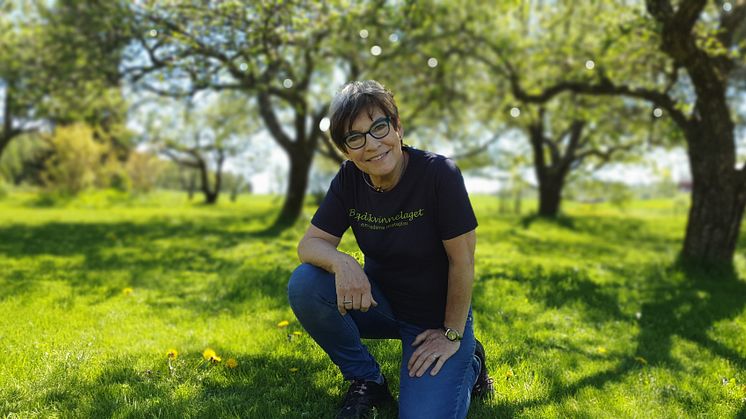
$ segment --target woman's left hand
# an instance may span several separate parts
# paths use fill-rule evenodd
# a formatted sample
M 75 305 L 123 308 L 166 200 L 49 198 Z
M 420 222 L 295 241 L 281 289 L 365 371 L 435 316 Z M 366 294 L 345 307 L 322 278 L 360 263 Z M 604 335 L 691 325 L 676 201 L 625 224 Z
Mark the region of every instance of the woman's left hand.
M 433 377 L 437 374 L 448 359 L 460 349 L 460 341 L 451 341 L 446 338 L 442 329 L 428 329 L 418 335 L 411 346 L 419 346 L 415 351 L 408 362 L 409 377 L 421 377 L 434 362 L 435 364 L 430 373 Z

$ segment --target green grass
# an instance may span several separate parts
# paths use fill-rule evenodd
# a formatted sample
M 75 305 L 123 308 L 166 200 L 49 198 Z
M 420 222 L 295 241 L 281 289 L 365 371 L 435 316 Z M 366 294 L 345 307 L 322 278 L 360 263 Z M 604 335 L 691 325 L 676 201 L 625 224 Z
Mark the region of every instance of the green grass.
M 266 231 L 281 204 L 276 198 L 253 196 L 211 207 L 188 203 L 182 195 L 162 193 L 147 198 L 125 199 L 93 194 L 53 207 L 39 206 L 35 195 L 15 193 L 0 201 L 0 384 L 0 417 L 331 417 L 347 387 L 340 374 L 294 319 L 285 296 L 286 281 L 297 263 L 295 246 L 314 208 L 309 207 L 296 227 L 274 236 Z M 555 222 L 498 214 L 496 198 L 476 197 L 474 202 L 479 220 L 474 308 L 477 335 L 485 344 L 497 391 L 495 399 L 472 404 L 470 418 L 517 417 L 746 417 L 746 312 L 746 233 L 741 236 L 736 275 L 692 273 L 673 266 L 683 233 L 685 215 L 674 201 L 637 202 L 623 213 L 608 206 L 567 203 L 567 216 Z M 382 341 L 369 344 L 391 382 L 394 393 L 398 393 L 399 343 Z M 215 366 L 201 358 L 204 348 L 213 348 L 224 360 Z M 180 353 L 170 366 L 165 353 L 172 347 Z M 354 253 L 354 240 L 346 236 L 341 247 Z M 236 369 L 225 367 L 228 357 L 239 361 Z M 289 320 L 289 327 L 277 327 L 281 320 Z

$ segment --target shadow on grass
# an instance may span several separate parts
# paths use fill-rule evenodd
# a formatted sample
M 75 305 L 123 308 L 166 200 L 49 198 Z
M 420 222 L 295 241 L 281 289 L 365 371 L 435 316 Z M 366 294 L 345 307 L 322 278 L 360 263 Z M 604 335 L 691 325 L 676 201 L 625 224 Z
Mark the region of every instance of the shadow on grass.
M 174 374 L 169 371 L 165 359 L 149 369 L 139 370 L 132 366 L 132 359 L 122 358 L 109 360 L 99 373 L 92 377 L 79 369 L 64 367 L 50 375 L 49 382 L 38 383 L 39 392 L 25 392 L 25 400 L 18 391 L 2 390 L 0 395 L 15 396 L 14 400 L 0 408 L 0 416 L 33 412 L 50 415 L 55 414 L 64 417 L 158 417 L 181 418 L 187 417 L 304 418 L 331 417 L 341 401 L 341 396 L 329 394 L 329 388 L 319 387 L 328 373 L 329 363 L 313 361 L 306 357 L 267 355 L 237 355 L 239 366 L 230 370 L 222 364 L 213 367 L 198 359 L 176 360 Z M 295 373 L 289 368 L 299 368 Z
M 25 259 L 23 263 L 10 263 L 0 279 L 0 300 L 35 291 L 40 281 L 59 281 L 70 285 L 73 294 L 92 297 L 94 303 L 119 295 L 125 287 L 153 290 L 164 297 L 147 301 L 155 305 L 170 306 L 179 305 L 194 311 L 238 310 L 259 295 L 270 299 L 277 307 L 286 305 L 285 284 L 292 271 L 276 264 L 261 264 L 262 258 L 270 254 L 288 252 L 288 267 L 294 263 L 294 242 L 260 240 L 244 228 L 246 217 L 227 216 L 201 218 L 197 220 L 155 217 L 142 222 L 92 223 L 73 222 L 69 223 L 54 222 L 38 225 L 14 224 L 0 228 L 0 255 L 10 259 Z M 235 247 L 247 243 L 257 244 L 269 250 L 260 255 L 247 253 L 245 257 L 229 252 Z M 268 218 L 274 213 L 269 212 L 255 217 Z
M 548 405 L 558 406 L 587 388 L 601 389 L 608 384 L 623 381 L 629 374 L 639 371 L 640 365 L 634 357 L 641 357 L 651 365 L 674 371 L 686 371 L 689 366 L 683 365 L 674 357 L 673 339 L 680 338 L 707 351 L 714 357 L 725 360 L 739 370 L 746 370 L 746 358 L 735 349 L 712 337 L 712 327 L 719 322 L 740 316 L 746 306 L 746 282 L 731 271 L 708 272 L 675 265 L 665 269 L 654 266 L 647 269 L 644 279 L 634 279 L 650 285 L 638 291 L 643 301 L 638 324 L 640 331 L 636 338 L 636 348 L 633 354 L 618 357 L 612 367 L 589 375 L 569 384 L 563 384 L 561 379 L 548 368 L 544 372 L 552 384 L 548 394 L 540 398 L 513 403 L 500 403 L 490 408 L 495 417 L 514 417 L 531 408 Z M 522 282 L 531 297 L 549 307 L 567 306 L 581 309 L 586 317 L 597 321 L 630 320 L 619 311 L 615 292 L 621 292 L 619 288 L 605 289 L 584 276 L 571 273 L 542 274 L 540 269 L 534 277 L 517 275 L 507 279 Z M 703 409 L 687 394 L 674 388 L 668 392 L 688 414 L 697 415 Z M 534 342 L 538 347 L 553 348 L 553 342 Z M 746 411 L 742 407 L 737 415 L 743 415 Z M 508 353 L 502 358 L 518 356 Z M 577 349 L 561 347 L 565 350 Z

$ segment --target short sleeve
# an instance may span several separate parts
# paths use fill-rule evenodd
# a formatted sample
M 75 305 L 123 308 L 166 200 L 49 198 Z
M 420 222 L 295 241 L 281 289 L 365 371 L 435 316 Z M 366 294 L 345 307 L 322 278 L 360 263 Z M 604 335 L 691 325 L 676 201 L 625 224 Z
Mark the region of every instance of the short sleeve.
M 340 170 L 333 179 L 327 192 L 321 204 L 312 218 L 311 223 L 320 229 L 336 237 L 341 237 L 349 226 L 349 220 L 347 216 L 343 199 L 342 176 L 343 170 Z
M 438 213 L 436 222 L 439 236 L 442 240 L 448 240 L 473 230 L 478 226 L 477 221 L 465 185 L 462 174 L 454 162 L 449 159 L 444 159 L 436 177 L 436 196 Z

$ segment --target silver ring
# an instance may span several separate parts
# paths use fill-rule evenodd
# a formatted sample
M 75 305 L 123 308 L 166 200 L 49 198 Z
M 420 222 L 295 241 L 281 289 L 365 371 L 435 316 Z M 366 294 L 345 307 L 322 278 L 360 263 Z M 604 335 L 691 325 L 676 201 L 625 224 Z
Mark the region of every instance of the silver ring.
M 345 305 L 347 304 L 351 304 L 354 302 L 352 301 L 343 301 L 344 306 Z

